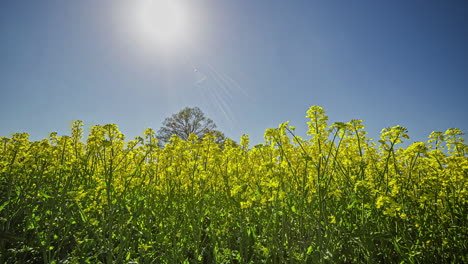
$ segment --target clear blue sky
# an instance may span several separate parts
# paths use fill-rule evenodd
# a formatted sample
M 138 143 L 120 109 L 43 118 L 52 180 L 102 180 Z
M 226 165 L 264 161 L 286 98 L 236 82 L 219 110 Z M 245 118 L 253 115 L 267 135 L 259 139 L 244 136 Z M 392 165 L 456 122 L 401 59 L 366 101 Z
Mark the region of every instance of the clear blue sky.
M 47 137 L 52 130 L 66 135 L 73 120 L 83 120 L 86 125 L 116 123 L 128 137 L 140 136 L 146 127 L 159 128 L 164 118 L 188 106 L 198 106 L 230 137 L 236 140 L 243 134 L 250 134 L 254 143 L 261 143 L 264 130 L 288 120 L 305 136 L 306 125 L 305 112 L 312 104 L 325 107 L 331 122 L 363 119 L 371 137 L 376 138 L 383 127 L 400 125 L 408 127 L 412 141 L 424 140 L 431 131 L 457 127 L 468 132 L 468 1 L 432 1 L 428 0 L 390 1 L 229 0 L 197 0 L 181 2 L 189 21 L 181 39 L 163 44 L 143 35 L 132 19 L 139 1 L 97 1 L 91 0 L 69 1 L 47 1 L 5 0 L 0 3 L 0 136 L 8 136 L 16 132 L 29 132 L 35 140 Z M 172 30 L 171 17 L 153 21 L 158 30 Z

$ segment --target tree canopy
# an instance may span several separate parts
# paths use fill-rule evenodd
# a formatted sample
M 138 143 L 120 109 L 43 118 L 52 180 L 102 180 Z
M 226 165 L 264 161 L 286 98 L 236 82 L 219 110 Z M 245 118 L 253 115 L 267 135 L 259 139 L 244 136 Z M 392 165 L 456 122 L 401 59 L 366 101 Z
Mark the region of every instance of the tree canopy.
M 226 139 L 223 133 L 217 130 L 214 121 L 206 117 L 204 113 L 197 107 L 189 108 L 191 107 L 187 107 L 179 112 L 167 118 L 163 121 L 163 125 L 158 131 L 157 136 L 161 143 L 167 143 L 172 136 L 175 135 L 179 136 L 182 140 L 187 140 L 190 134 L 195 134 L 201 139 L 208 133 L 214 134 L 216 143 L 222 143 Z

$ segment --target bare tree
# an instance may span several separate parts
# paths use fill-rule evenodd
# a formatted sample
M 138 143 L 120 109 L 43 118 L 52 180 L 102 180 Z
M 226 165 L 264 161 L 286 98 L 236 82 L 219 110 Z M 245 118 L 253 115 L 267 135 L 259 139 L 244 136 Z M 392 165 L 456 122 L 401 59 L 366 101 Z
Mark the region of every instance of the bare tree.
M 211 133 L 216 137 L 216 142 L 220 143 L 224 142 L 225 138 L 223 133 L 215 129 L 216 125 L 213 120 L 207 118 L 201 110 L 197 107 L 191 108 L 187 107 L 179 112 L 169 117 L 164 120 L 163 125 L 158 131 L 157 138 L 163 143 L 167 143 L 172 135 L 178 135 L 182 140 L 187 140 L 190 134 L 196 134 L 201 140 L 206 133 Z

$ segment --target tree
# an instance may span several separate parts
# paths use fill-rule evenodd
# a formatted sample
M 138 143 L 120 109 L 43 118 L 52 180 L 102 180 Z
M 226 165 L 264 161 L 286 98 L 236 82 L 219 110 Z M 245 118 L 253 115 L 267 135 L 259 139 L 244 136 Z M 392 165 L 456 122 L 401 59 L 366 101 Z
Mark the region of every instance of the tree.
M 224 142 L 226 138 L 223 133 L 215 129 L 216 125 L 213 120 L 207 118 L 201 110 L 197 107 L 191 108 L 187 107 L 175 114 L 170 117 L 166 118 L 163 123 L 163 127 L 158 130 L 157 136 L 160 142 L 167 143 L 172 136 L 173 135 L 178 135 L 182 140 L 187 140 L 190 134 L 195 134 L 201 139 L 208 133 L 212 133 L 215 137 L 215 141 L 220 144 Z

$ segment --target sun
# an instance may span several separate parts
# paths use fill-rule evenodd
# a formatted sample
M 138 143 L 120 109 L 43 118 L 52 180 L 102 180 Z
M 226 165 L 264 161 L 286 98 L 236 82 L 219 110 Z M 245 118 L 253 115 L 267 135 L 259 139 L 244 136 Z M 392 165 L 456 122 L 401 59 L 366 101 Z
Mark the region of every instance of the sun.
M 135 7 L 133 14 L 134 30 L 138 34 L 138 38 L 147 45 L 154 46 L 160 49 L 173 49 L 188 41 L 191 32 L 189 14 L 187 7 L 187 1 L 181 0 L 141 0 L 139 1 L 134 1 Z

